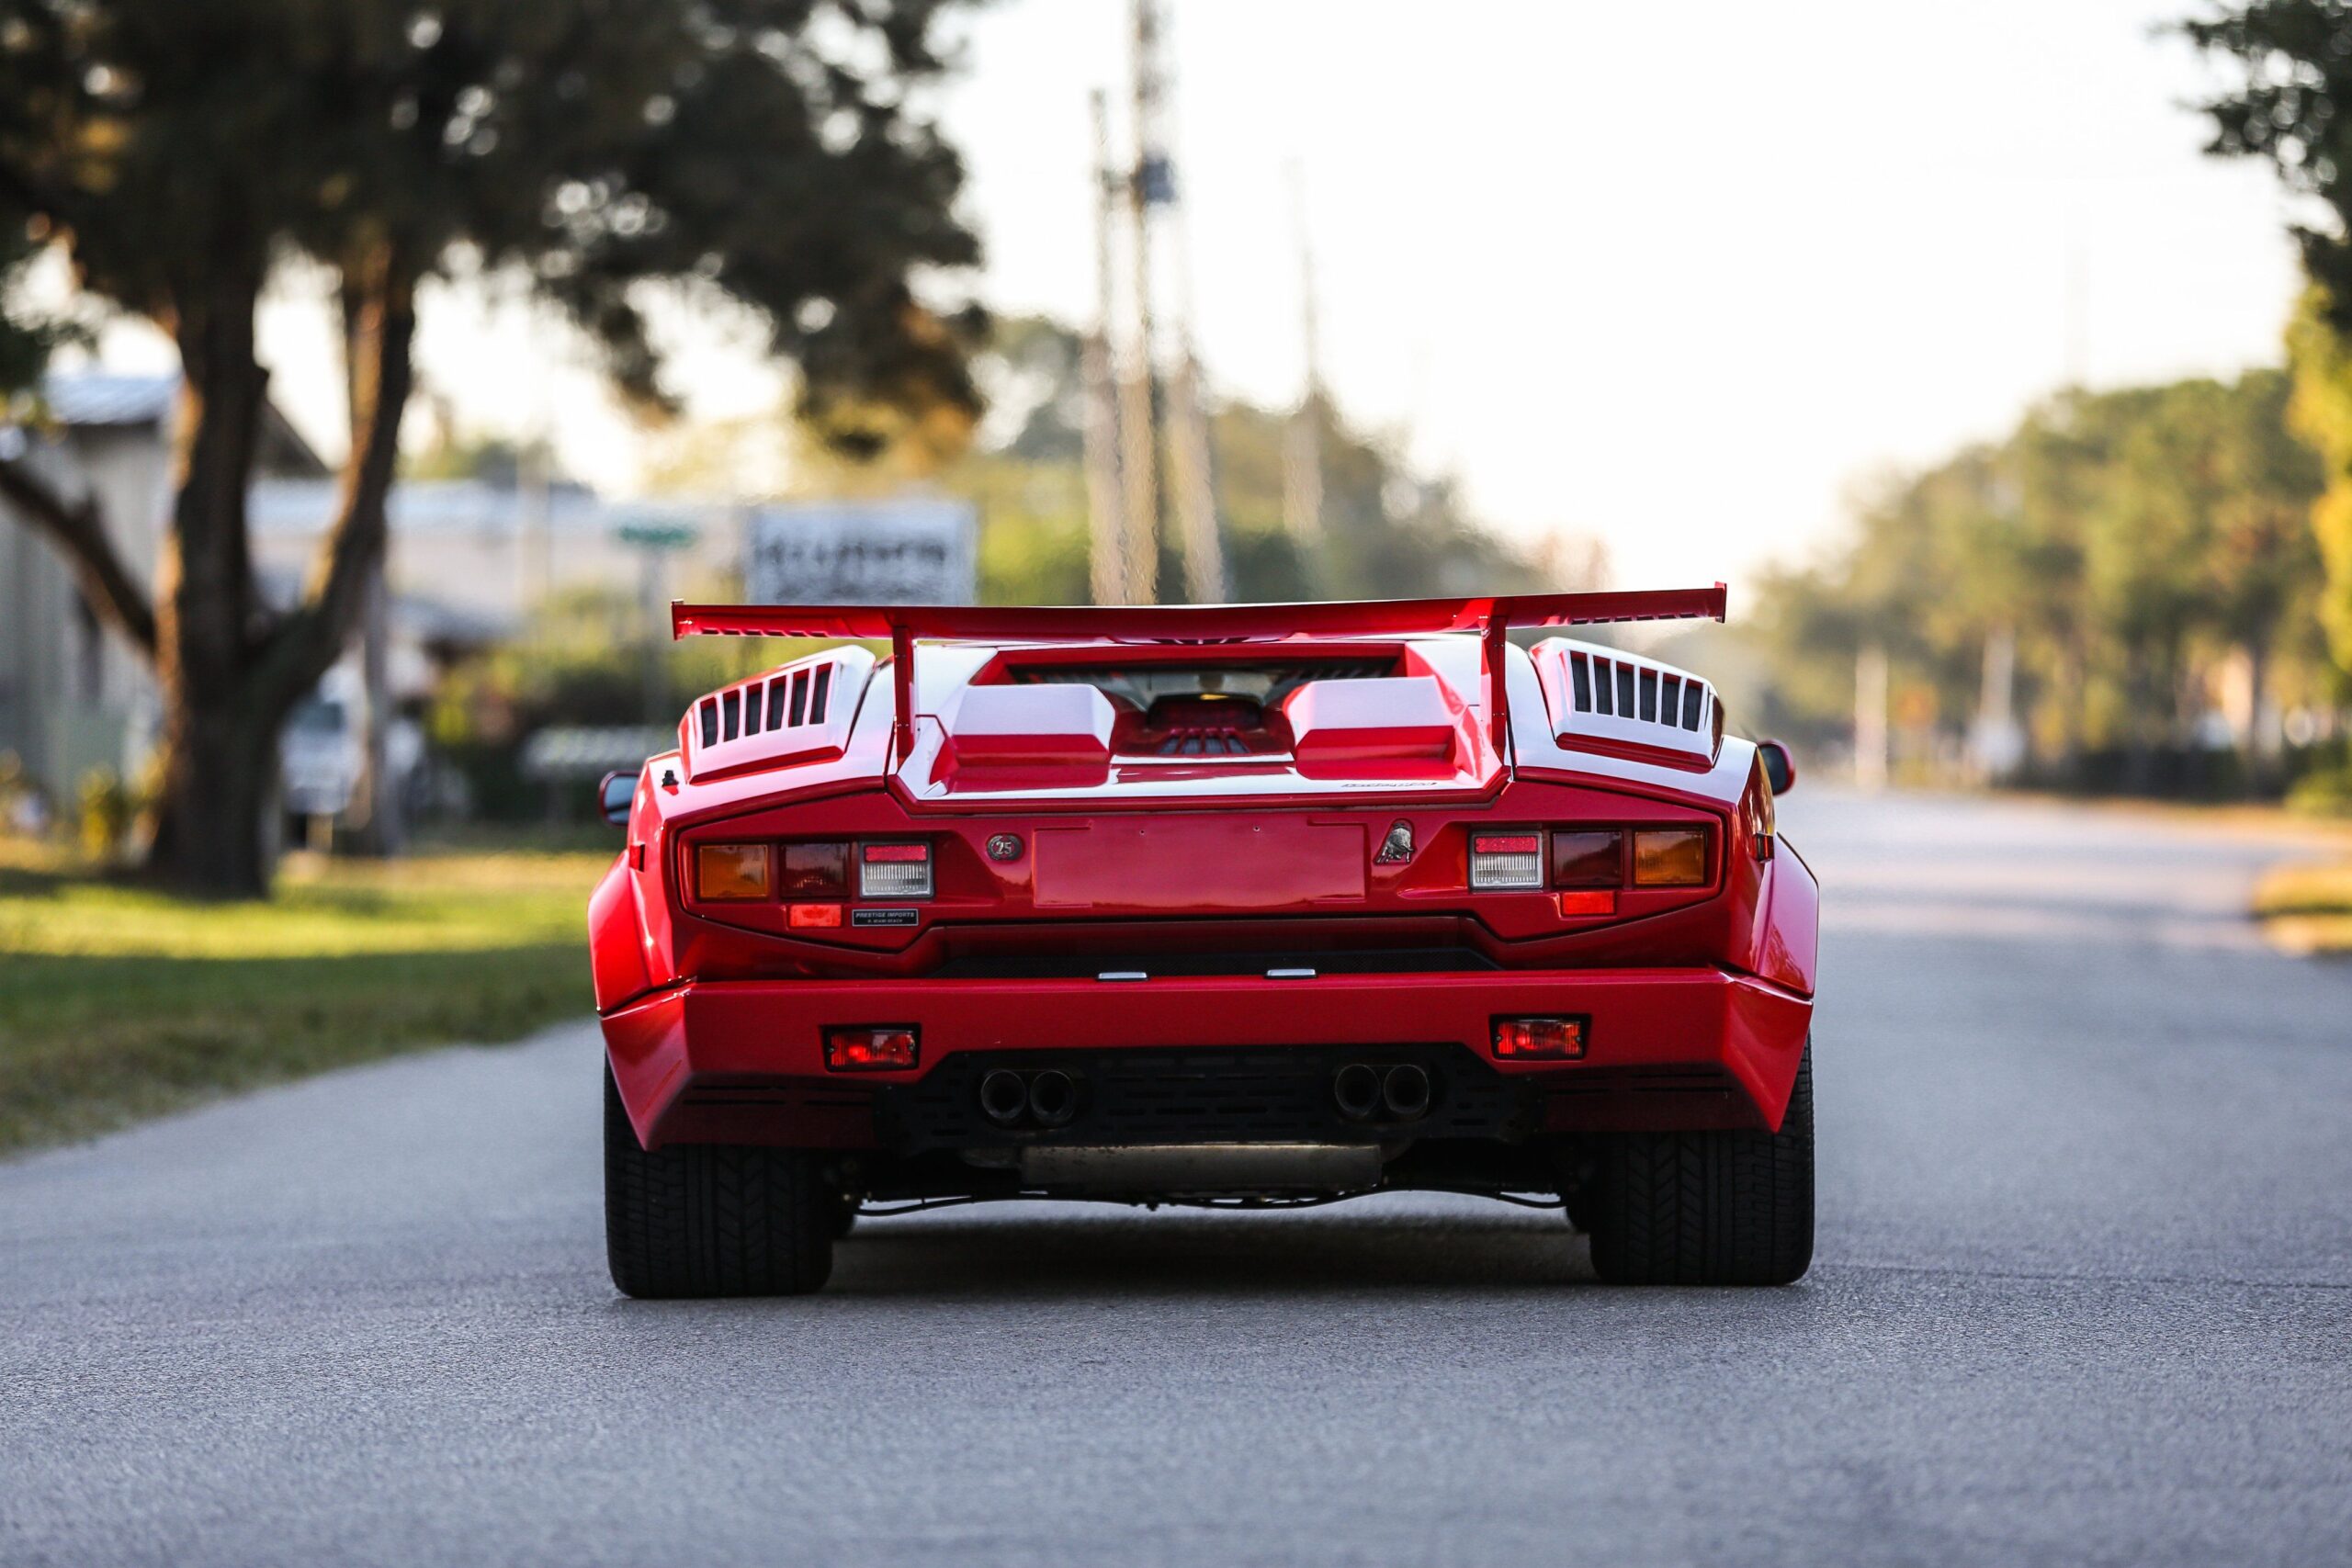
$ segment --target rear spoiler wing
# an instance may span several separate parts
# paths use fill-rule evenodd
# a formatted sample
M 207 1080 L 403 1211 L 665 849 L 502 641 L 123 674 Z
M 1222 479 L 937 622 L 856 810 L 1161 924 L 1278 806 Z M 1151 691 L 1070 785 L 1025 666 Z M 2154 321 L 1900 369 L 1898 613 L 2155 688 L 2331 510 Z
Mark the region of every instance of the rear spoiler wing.
M 914 643 L 917 639 L 1014 641 L 1092 640 L 1152 643 L 1273 641 L 1295 636 L 1347 637 L 1472 632 L 1479 635 L 1492 732 L 1498 751 L 1507 742 L 1509 715 L 1502 650 L 1510 628 L 1725 618 L 1726 588 L 1721 581 L 1709 588 L 1403 600 L 1182 606 L 762 606 L 673 604 L 673 637 L 723 635 L 888 639 L 894 650 L 894 757 L 903 758 L 912 746 Z

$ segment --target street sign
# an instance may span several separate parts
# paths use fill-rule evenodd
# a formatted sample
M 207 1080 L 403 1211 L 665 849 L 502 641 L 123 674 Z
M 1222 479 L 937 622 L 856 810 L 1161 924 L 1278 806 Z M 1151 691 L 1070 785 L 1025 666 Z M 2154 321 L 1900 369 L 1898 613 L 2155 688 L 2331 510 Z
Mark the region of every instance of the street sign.
M 637 519 L 622 523 L 614 532 L 622 543 L 639 548 L 664 552 L 690 547 L 700 536 L 700 530 L 691 524 L 644 519 Z
M 931 497 L 872 502 L 850 501 L 765 505 L 751 512 L 746 531 L 745 600 L 755 604 L 970 605 L 977 597 L 977 513 L 968 502 Z

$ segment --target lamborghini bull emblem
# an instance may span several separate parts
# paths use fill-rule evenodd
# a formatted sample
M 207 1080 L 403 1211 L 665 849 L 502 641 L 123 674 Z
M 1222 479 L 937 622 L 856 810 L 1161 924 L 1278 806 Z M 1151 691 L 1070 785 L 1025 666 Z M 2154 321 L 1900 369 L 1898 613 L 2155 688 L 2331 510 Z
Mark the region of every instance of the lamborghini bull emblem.
M 1374 857 L 1374 864 L 1400 864 L 1409 863 L 1413 856 L 1415 848 L 1412 826 L 1408 820 L 1399 819 L 1392 825 Z

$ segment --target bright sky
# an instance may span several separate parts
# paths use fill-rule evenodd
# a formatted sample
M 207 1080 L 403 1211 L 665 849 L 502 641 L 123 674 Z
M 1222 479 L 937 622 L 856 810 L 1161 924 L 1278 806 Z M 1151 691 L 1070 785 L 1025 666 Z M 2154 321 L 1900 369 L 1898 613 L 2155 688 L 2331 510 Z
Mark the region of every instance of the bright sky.
M 2190 0 L 1989 0 L 1936 7 L 1869 0 L 1639 6 L 1528 0 L 1170 0 L 1180 118 L 1176 149 L 1189 215 L 1200 346 L 1215 386 L 1279 404 L 1296 397 L 1302 367 L 1288 164 L 1300 165 L 1319 266 L 1328 378 L 1349 416 L 1408 433 L 1418 462 L 1459 476 L 1478 513 L 1510 533 L 1571 528 L 1604 538 L 1623 587 L 1741 577 L 1764 559 L 1801 554 L 1834 528 L 1855 479 L 1996 433 L 2074 371 L 2099 386 L 2272 363 L 2297 280 L 2280 198 L 2267 170 L 2201 159 L 2199 121 L 2178 107 L 2203 79 L 2184 44 L 2148 33 Z M 972 166 L 968 205 L 990 253 L 978 292 L 994 309 L 1086 318 L 1093 299 L 1087 91 L 1125 92 L 1125 6 L 1112 0 L 998 0 L 969 22 L 968 73 L 946 96 L 948 129 Z M 468 423 L 500 430 L 551 425 L 573 469 L 615 488 L 631 479 L 631 444 L 578 368 L 548 370 L 546 341 L 508 312 L 443 300 L 427 322 L 424 370 Z M 704 412 L 749 412 L 773 394 L 744 355 L 696 338 L 684 367 Z M 331 397 L 324 341 L 285 311 L 272 321 L 282 396 Z

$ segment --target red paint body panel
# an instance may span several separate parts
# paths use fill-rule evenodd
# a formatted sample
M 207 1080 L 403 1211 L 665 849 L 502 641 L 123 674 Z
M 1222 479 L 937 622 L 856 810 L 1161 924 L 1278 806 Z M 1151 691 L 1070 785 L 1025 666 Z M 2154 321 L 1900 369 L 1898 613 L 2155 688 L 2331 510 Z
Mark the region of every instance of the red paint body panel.
M 715 982 L 672 989 L 607 1016 L 605 1028 L 621 1091 L 643 1142 L 701 1141 L 741 1120 L 692 1103 L 701 1083 L 815 1097 L 814 1109 L 787 1101 L 756 1142 L 840 1147 L 873 1146 L 876 1134 L 859 1099 L 874 1085 L 915 1081 L 956 1051 L 1462 1043 L 1491 1061 L 1491 1021 L 1498 1014 L 1581 1013 L 1592 1019 L 1586 1057 L 1574 1063 L 1498 1062 L 1501 1073 L 1539 1076 L 1557 1090 L 1546 1124 L 1550 1131 L 1595 1130 L 1660 1124 L 1777 1127 L 1804 1045 L 1810 1002 L 1757 979 L 1711 969 L 1268 978 L 1171 978 L 1126 983 L 1091 980 L 928 980 L 901 985 L 864 981 Z M 825 1071 L 820 1035 L 827 1027 L 886 1023 L 918 1029 L 922 1060 L 918 1071 L 861 1073 L 852 1081 Z
M 1544 668 L 1499 637 L 1501 626 L 1722 612 L 1713 593 L 1093 611 L 677 608 L 679 631 L 888 636 L 896 649 L 888 672 L 863 653 L 835 660 L 821 747 L 777 720 L 775 694 L 820 654 L 729 689 L 762 688 L 763 730 L 704 747 L 699 709 L 641 778 L 626 848 L 590 902 L 596 997 L 621 1097 L 643 1140 L 878 1149 L 876 1090 L 922 1080 L 963 1052 L 1455 1046 L 1541 1089 L 1544 1131 L 1778 1126 L 1807 1036 L 1817 964 L 1818 886 L 1796 852 L 1767 836 L 1753 746 L 1710 736 L 1699 754 L 1652 758 L 1578 745 L 1556 656 Z M 1358 673 L 1306 671 L 1247 752 L 1215 759 L 1129 754 L 1142 713 L 1057 666 L 1184 666 L 1255 659 L 1348 660 Z M 1693 889 L 1623 886 L 1590 910 L 1550 889 L 1472 894 L 1465 886 L 1472 833 L 1702 826 L 1710 882 Z M 837 900 L 799 921 L 784 900 L 699 904 L 683 874 L 698 841 L 926 843 L 935 878 L 930 898 Z M 911 1071 L 827 1072 L 821 1031 L 842 1026 L 916 1028 L 922 1055 Z M 1582 1059 L 1494 1061 L 1494 1017 L 1570 1015 L 1591 1020 Z M 1001 649 L 939 645 L 911 670 L 914 637 L 1040 638 Z M 1264 968 L 1320 964 L 1334 972 L 1276 980 Z M 1411 852 L 1384 863 L 1377 852 L 1402 828 Z

